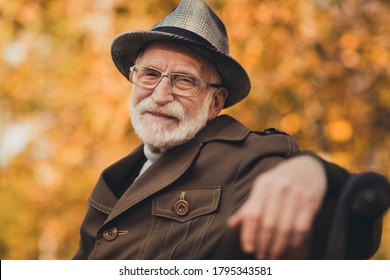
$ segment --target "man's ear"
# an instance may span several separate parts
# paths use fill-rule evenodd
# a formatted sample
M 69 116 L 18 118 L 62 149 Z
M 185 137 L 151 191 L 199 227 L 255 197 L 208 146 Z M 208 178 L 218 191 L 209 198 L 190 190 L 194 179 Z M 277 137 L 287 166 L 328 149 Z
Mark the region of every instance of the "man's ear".
M 222 110 L 224 106 L 225 101 L 228 95 L 228 91 L 224 88 L 218 88 L 213 94 L 212 92 L 213 98 L 212 96 L 213 99 L 210 106 L 208 120 L 209 121 L 213 119 L 218 116 L 218 115 Z

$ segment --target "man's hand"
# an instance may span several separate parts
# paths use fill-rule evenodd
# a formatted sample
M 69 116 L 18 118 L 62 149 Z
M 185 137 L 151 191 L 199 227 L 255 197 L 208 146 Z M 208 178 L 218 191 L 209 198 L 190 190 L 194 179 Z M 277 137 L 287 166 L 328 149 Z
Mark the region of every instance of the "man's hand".
M 319 161 L 311 156 L 303 155 L 288 160 L 257 177 L 249 197 L 236 213 L 229 218 L 228 223 L 230 228 L 240 228 L 242 249 L 248 253 L 255 253 L 258 259 L 279 259 L 288 251 L 299 251 L 306 246 L 305 241 L 310 231 L 313 220 L 321 205 L 326 192 L 326 178 L 324 169 Z

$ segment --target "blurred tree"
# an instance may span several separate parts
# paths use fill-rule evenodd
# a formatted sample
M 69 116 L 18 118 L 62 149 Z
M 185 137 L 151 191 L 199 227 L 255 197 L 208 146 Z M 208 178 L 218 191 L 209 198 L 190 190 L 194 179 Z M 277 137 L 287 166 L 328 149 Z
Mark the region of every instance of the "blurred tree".
M 130 87 L 111 62 L 109 48 L 115 35 L 128 30 L 147 29 L 173 9 L 179 0 L 162 1 L 44 0 L 0 1 L 0 48 L 2 57 L 0 63 L 0 203 L 3 209 L 0 213 L 0 258 L 5 259 L 69 259 L 77 248 L 79 226 L 85 211 L 87 198 L 102 169 L 129 152 L 140 143 L 128 122 L 128 102 Z M 231 52 L 249 72 L 253 85 L 251 95 L 242 103 L 225 111 L 256 130 L 272 126 L 281 128 L 294 136 L 303 149 L 312 150 L 354 171 L 373 170 L 390 176 L 389 154 L 390 140 L 390 35 L 389 1 L 369 0 L 287 0 L 208 0 L 225 22 L 230 36 Z M 382 245 L 375 258 L 390 258 L 390 217 L 386 216 Z

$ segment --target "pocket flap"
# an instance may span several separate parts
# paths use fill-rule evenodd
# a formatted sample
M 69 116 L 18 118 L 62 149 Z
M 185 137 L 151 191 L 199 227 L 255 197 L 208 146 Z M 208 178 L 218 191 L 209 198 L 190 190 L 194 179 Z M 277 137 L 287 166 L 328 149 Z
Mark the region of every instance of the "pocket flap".
M 176 220 L 180 222 L 185 222 L 194 218 L 214 212 L 218 208 L 219 198 L 220 200 L 221 186 L 215 186 L 207 187 L 201 186 L 203 187 L 185 188 L 175 189 L 161 195 L 153 200 L 152 209 L 152 214 L 156 216 L 164 217 Z

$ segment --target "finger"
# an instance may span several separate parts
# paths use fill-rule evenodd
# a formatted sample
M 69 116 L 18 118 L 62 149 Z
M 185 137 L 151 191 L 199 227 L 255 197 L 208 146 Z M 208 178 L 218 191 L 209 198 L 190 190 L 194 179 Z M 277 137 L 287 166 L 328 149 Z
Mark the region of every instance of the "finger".
M 247 200 L 234 215 L 230 217 L 228 221 L 228 225 L 232 228 L 240 227 L 240 240 L 243 251 L 247 253 L 254 253 L 256 249 L 257 238 L 258 234 L 258 230 L 259 224 L 262 218 L 261 216 L 262 208 L 268 198 L 267 197 L 267 191 L 268 187 L 266 183 L 264 182 L 263 177 L 258 177 L 253 184 L 251 192 Z
M 247 253 L 252 253 L 254 249 L 253 244 L 252 246 L 253 240 L 252 233 L 255 229 L 252 227 L 256 224 L 252 222 L 250 217 L 251 213 L 250 209 L 252 208 L 251 203 L 252 205 L 251 199 L 248 199 L 232 216 L 228 218 L 227 222 L 228 228 L 235 229 L 240 228 L 240 240 L 243 251 Z
M 290 238 L 292 234 L 293 223 L 295 222 L 295 218 L 297 209 L 295 201 L 289 200 L 283 203 L 283 211 L 280 211 L 277 219 L 277 223 L 275 226 L 277 230 L 274 232 L 272 241 L 269 245 L 269 259 L 278 259 L 282 256 L 283 252 L 287 251 L 289 246 Z
M 269 187 L 271 184 L 267 180 L 267 176 L 261 176 L 255 181 L 252 190 L 251 197 L 251 204 L 247 206 L 247 211 L 246 216 L 244 221 L 245 225 L 242 227 L 241 236 L 243 247 L 252 253 L 255 253 L 258 258 L 264 259 L 266 254 L 265 246 L 259 245 L 259 236 L 261 236 L 262 225 L 267 207 L 269 207 Z
M 294 225 L 293 224 L 293 229 L 291 237 L 291 243 L 292 247 L 297 248 L 301 247 L 305 241 L 309 233 L 313 219 L 313 212 L 308 210 L 309 209 L 301 209 L 297 214 Z
M 240 228 L 240 240 L 241 246 L 244 252 L 249 253 L 253 253 L 253 240 L 251 232 L 253 232 L 255 224 L 247 221 L 252 219 L 254 219 L 250 217 L 251 213 L 251 209 L 253 209 L 254 200 L 253 192 L 254 194 L 254 189 L 252 189 L 251 194 L 247 199 L 232 216 L 229 217 L 227 221 L 227 226 L 232 229 L 236 229 Z
M 281 206 L 278 202 L 278 198 L 279 196 L 278 192 L 273 191 L 268 194 L 268 198 L 263 202 L 261 214 L 262 219 L 258 220 L 259 225 L 256 234 L 256 256 L 260 259 L 264 259 L 269 257 L 269 250 L 273 237 L 278 218 L 279 210 Z
M 247 253 L 253 253 L 255 250 L 255 235 L 257 230 L 259 217 L 259 210 L 255 208 L 255 205 L 250 201 L 244 205 L 243 211 L 241 212 L 242 216 L 241 223 L 240 238 L 242 249 Z
M 233 214 L 233 215 L 228 218 L 227 222 L 227 226 L 232 229 L 237 229 L 241 224 L 243 219 L 242 208 L 240 208 L 240 209 Z

